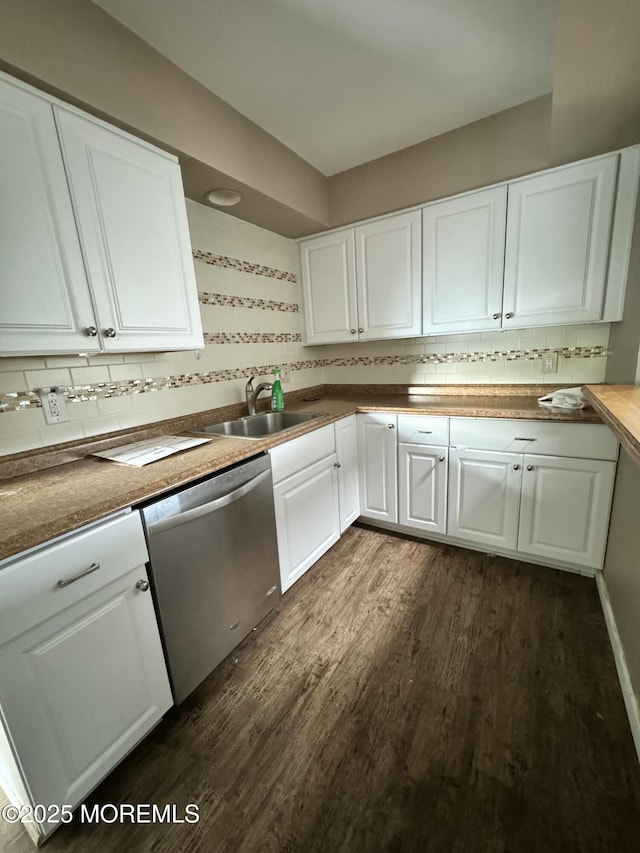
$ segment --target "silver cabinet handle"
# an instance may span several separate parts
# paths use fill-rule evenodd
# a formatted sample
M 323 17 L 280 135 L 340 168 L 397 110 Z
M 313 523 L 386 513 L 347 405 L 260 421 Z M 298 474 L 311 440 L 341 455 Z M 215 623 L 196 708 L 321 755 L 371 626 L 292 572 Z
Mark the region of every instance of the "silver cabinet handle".
M 504 315 L 506 319 L 510 319 L 514 317 L 514 313 L 512 312 L 508 312 Z
M 86 336 L 91 337 L 96 337 L 98 333 L 96 327 L 94 326 L 87 326 L 84 331 Z
M 335 462 L 334 465 L 334 467 L 338 469 L 341 468 L 341 463 L 339 462 Z
M 351 328 L 353 329 L 350 329 L 350 333 L 353 335 L 357 334 L 356 333 L 356 329 L 355 328 Z
M 521 441 L 534 442 L 538 439 L 535 438 L 521 437 L 514 437 L 513 441 Z
M 415 432 L 421 434 L 432 434 L 433 431 L 429 430 L 422 430 L 416 429 Z
M 445 460 L 445 456 L 440 456 L 439 459 L 440 462 L 444 462 Z
M 114 328 L 110 327 L 106 329 L 105 329 L 103 333 L 105 337 L 110 338 L 115 338 L 116 334 L 116 332 Z
M 520 465 L 518 464 L 514 464 L 513 467 L 514 470 L 520 470 Z
M 138 580 L 135 586 L 139 590 L 145 592 L 149 589 L 149 584 L 147 580 Z
M 96 571 L 100 568 L 100 563 L 92 563 L 89 567 L 76 575 L 70 578 L 66 579 L 62 579 L 57 582 L 57 587 L 63 588 L 88 575 Z
M 494 320 L 496 320 L 500 318 L 501 317 L 501 313 L 497 312 L 492 315 Z
M 528 464 L 526 467 L 527 472 L 528 471 L 532 471 L 534 470 L 534 466 L 532 464 Z
M 394 429 L 394 424 L 389 424 L 387 425 L 389 429 Z
M 360 333 L 364 333 L 364 329 L 362 328 L 358 328 L 358 332 Z

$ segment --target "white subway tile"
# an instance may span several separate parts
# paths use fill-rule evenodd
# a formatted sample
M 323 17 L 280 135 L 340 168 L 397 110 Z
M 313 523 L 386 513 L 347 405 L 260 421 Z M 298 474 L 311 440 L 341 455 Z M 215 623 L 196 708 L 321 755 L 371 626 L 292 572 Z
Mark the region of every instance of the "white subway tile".
M 75 385 L 83 385 L 103 383 L 108 383 L 111 379 L 108 366 L 99 366 L 93 365 L 85 367 L 72 368 L 71 373 L 72 383 Z
M 39 388 L 57 386 L 68 386 L 72 384 L 70 371 L 67 369 L 57 368 L 59 369 L 28 371 L 24 372 L 28 388 L 33 390 Z
M 0 373 L 0 392 L 19 391 L 23 391 L 27 389 L 26 379 L 23 372 L 13 371 L 14 372 Z
M 14 433 L 8 434 L 3 434 L 0 438 L 0 455 L 7 455 L 37 448 L 43 445 L 42 437 L 39 430 L 25 430 Z
M 7 372 L 33 370 L 46 368 L 46 364 L 44 358 L 25 357 L 4 357 L 0 359 L 0 373 Z

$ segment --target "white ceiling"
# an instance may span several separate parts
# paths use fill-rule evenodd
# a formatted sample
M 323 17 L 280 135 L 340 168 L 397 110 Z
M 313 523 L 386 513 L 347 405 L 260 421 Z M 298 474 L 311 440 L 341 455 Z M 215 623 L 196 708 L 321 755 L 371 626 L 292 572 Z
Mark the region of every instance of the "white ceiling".
M 328 176 L 500 111 L 551 91 L 555 0 L 132 0 L 94 0 L 95 3 L 212 91 Z

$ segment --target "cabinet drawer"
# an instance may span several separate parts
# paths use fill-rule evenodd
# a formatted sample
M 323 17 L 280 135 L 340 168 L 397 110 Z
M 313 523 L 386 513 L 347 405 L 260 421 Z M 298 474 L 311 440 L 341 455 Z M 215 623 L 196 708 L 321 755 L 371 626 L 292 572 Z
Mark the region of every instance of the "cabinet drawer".
M 335 453 L 335 440 L 334 425 L 330 424 L 325 427 L 290 441 L 269 451 L 271 460 L 273 483 L 277 483 L 319 460 Z
M 139 512 L 132 512 L 90 528 L 14 562 L 0 572 L 0 644 L 92 594 L 138 566 L 144 566 L 148 558 Z M 99 567 L 67 585 L 60 587 L 58 581 L 68 581 L 95 565 Z M 25 624 L 25 605 L 28 605 L 29 624 Z
M 578 424 L 525 420 L 461 418 L 450 418 L 450 442 L 453 447 L 504 452 L 531 453 L 581 458 L 605 459 L 615 461 L 618 454 L 618 442 L 607 426 L 596 424 Z
M 447 446 L 449 442 L 449 418 L 440 416 L 410 415 L 398 415 L 398 439 L 399 443 L 421 444 L 441 446 Z

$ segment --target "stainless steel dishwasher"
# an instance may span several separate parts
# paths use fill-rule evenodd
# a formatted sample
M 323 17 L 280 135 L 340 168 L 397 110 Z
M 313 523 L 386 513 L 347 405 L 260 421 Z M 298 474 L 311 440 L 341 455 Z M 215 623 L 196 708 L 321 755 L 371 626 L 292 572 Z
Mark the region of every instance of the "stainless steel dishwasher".
M 281 597 L 270 457 L 263 454 L 143 507 L 142 513 L 150 556 L 151 574 L 175 703 L 181 703 L 201 682 L 275 606 Z

